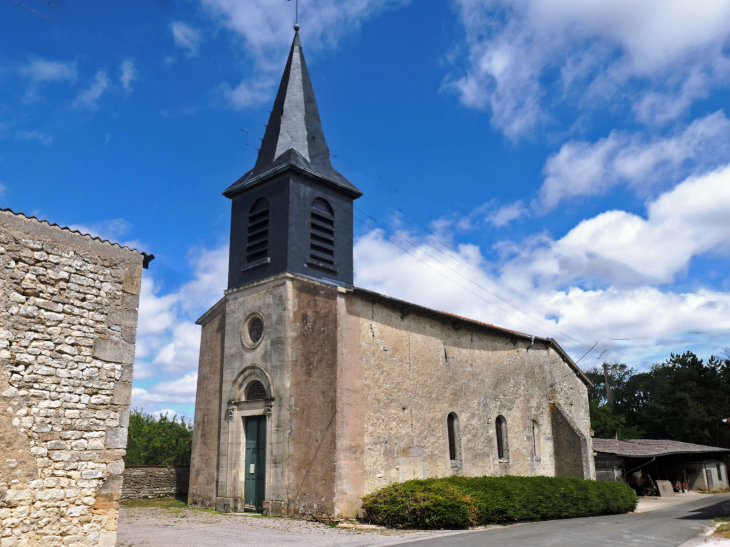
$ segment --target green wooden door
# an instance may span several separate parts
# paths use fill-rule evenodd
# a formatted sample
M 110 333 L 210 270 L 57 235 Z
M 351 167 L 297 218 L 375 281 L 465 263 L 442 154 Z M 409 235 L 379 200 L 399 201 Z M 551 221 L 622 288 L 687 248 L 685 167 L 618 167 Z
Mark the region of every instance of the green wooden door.
M 255 507 L 257 511 L 262 509 L 265 492 L 266 432 L 266 416 L 252 416 L 246 418 L 246 424 L 245 481 L 244 489 L 245 503 L 246 507 Z

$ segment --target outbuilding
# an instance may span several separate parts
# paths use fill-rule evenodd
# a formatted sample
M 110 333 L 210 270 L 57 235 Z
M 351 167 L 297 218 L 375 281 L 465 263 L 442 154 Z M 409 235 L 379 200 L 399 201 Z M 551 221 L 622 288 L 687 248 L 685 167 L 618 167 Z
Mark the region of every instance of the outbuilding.
M 730 453 L 729 449 L 694 444 L 668 440 L 656 440 L 640 439 L 632 440 L 598 439 L 593 438 L 593 442 L 596 476 L 597 480 L 617 482 L 622 481 L 626 482 L 636 489 L 639 494 L 650 495 L 658 492 L 657 481 L 669 481 L 676 491 L 694 490 L 711 491 L 728 489 L 728 480 L 725 459 Z

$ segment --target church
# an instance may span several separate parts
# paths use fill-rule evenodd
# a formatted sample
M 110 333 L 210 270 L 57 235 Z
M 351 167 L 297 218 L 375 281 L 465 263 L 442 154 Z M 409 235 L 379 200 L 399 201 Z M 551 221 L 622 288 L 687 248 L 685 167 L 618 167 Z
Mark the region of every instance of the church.
M 255 167 L 223 192 L 232 202 L 228 287 L 222 299 L 197 321 L 202 327 L 189 497 L 189 504 L 229 512 L 258 511 L 268 515 L 313 519 L 357 517 L 362 496 L 395 482 L 432 477 L 502 475 L 538 475 L 595 478 L 587 392 L 590 381 L 554 339 L 528 335 L 392 298 L 353 285 L 353 204 L 363 193 L 332 166 L 297 28 Z

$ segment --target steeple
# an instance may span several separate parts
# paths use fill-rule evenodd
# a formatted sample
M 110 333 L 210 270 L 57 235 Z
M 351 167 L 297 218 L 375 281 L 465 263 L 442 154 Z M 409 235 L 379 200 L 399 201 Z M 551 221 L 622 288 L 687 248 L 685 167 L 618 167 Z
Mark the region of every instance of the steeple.
M 255 166 L 223 193 L 232 200 L 229 270 L 229 289 L 239 287 L 286 272 L 341 285 L 351 285 L 353 281 L 353 201 L 363 193 L 332 167 L 329 149 L 325 139 L 310 77 L 304 57 L 296 24 L 294 39 Z
M 336 170 L 332 167 L 329 149 L 325 139 L 312 84 L 302 49 L 297 26 L 289 56 L 254 168 L 237 181 L 224 192 L 225 196 L 229 197 L 275 173 L 290 167 L 301 169 L 324 180 L 357 197 L 363 195 L 358 189 Z

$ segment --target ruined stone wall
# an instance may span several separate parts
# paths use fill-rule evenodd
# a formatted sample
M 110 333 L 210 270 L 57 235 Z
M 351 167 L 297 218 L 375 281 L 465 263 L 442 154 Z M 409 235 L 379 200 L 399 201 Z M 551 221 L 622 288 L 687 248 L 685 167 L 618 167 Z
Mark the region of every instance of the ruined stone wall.
M 364 417 L 364 450 L 365 494 L 392 483 L 415 478 L 448 476 L 454 472 L 468 476 L 497 475 L 555 475 L 556 469 L 550 404 L 557 404 L 590 443 L 587 387 L 557 352 L 545 344 L 536 342 L 528 351 L 529 341 L 438 314 L 426 314 L 382 300 L 369 298 L 367 294 L 356 290 L 348 298 L 348 310 L 360 318 L 359 342 L 361 350 Z M 452 411 L 458 416 L 462 457 L 458 467 L 453 467 L 449 457 L 447 418 Z M 498 416 L 506 418 L 508 445 L 504 460 L 498 459 L 495 422 Z M 587 475 L 592 473 L 592 458 L 590 453 Z
M 161 498 L 170 498 L 188 494 L 190 477 L 190 467 L 182 466 L 127 466 L 123 473 L 123 484 L 121 500 L 137 500 Z
M 54 545 L 111 547 L 115 542 L 128 422 L 139 297 L 143 259 L 139 253 L 2 210 L 0 214 L 0 447 L 0 530 L 2 547 Z

